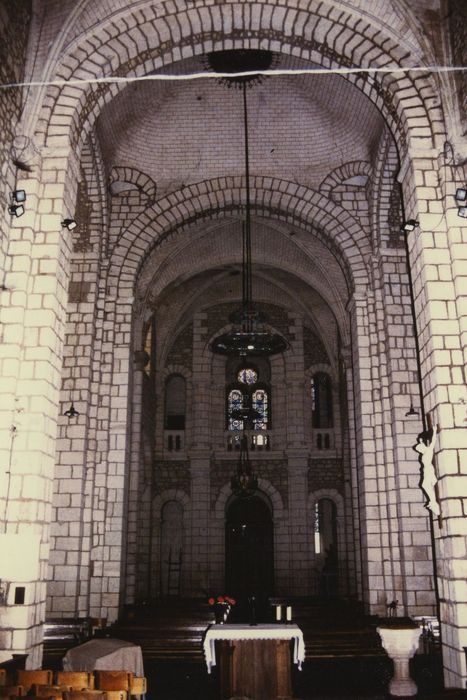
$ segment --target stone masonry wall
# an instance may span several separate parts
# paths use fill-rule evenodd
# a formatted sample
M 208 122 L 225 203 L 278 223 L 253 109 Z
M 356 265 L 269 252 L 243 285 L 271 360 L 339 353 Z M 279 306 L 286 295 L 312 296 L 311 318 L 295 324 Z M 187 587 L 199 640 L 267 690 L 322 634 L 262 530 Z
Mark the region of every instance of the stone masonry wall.
M 15 127 L 19 119 L 23 100 L 23 92 L 17 88 L 2 89 L 0 104 L 0 122 L 2 131 L 0 141 L 0 270 L 6 270 L 5 262 L 8 246 L 8 234 L 10 216 L 7 209 L 10 202 L 10 194 L 15 188 L 16 168 L 12 162 L 11 149 L 15 135 Z M 23 76 L 29 27 L 31 16 L 31 0 L 18 0 L 18 3 L 3 3 L 0 7 L 0 84 L 5 85 L 22 82 Z
M 100 298 L 102 250 L 106 248 L 103 234 L 105 215 L 105 200 L 100 173 L 99 152 L 90 140 L 83 152 L 75 215 L 78 225 L 71 235 L 73 248 L 68 300 L 61 397 L 54 491 L 52 532 L 48 592 L 48 611 L 49 615 L 84 616 L 90 614 L 93 592 L 90 588 L 94 556 L 104 530 L 104 513 L 109 506 L 107 499 L 106 482 L 97 476 L 97 466 L 107 448 L 107 438 L 102 432 L 110 402 L 108 394 L 100 392 L 108 385 L 111 376 L 104 371 L 105 348 L 103 344 L 104 316 Z M 63 415 L 72 402 L 80 415 L 71 419 Z

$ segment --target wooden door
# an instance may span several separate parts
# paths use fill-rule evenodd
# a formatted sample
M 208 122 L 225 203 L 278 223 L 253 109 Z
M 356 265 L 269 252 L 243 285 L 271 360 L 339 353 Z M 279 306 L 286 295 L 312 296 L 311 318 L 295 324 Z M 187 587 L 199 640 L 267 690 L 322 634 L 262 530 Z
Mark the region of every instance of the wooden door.
M 252 595 L 257 595 L 265 598 L 273 593 L 273 574 L 274 570 L 273 553 L 273 528 L 271 512 L 267 504 L 260 497 L 239 497 L 229 506 L 226 522 L 226 589 L 230 594 L 245 598 Z

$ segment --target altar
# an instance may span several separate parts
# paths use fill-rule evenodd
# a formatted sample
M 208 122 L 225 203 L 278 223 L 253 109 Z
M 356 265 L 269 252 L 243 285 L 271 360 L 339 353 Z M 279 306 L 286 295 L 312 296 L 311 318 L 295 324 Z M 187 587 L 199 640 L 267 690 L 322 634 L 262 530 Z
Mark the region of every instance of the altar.
M 223 625 L 213 625 L 207 629 L 203 645 L 208 673 L 219 660 L 220 698 L 224 700 L 235 697 L 247 697 L 253 700 L 292 700 L 291 668 L 292 662 L 300 669 L 305 658 L 305 649 L 302 630 L 295 624 L 280 625 L 276 624 L 260 624 L 253 626 L 245 624 L 227 624 Z

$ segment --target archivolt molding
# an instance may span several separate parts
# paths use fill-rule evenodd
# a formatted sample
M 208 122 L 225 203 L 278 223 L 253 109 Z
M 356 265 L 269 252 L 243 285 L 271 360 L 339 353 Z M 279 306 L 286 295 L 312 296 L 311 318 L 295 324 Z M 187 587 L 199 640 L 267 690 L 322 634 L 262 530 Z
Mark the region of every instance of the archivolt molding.
M 272 485 L 268 480 L 262 478 L 258 478 L 258 483 L 259 491 L 267 496 L 272 507 L 272 515 L 274 523 L 278 522 L 285 517 L 284 507 L 281 495 Z M 221 489 L 214 508 L 214 516 L 220 520 L 224 521 L 228 502 L 232 499 L 232 490 L 230 484 L 225 484 Z
M 338 383 L 338 370 L 335 366 L 330 364 L 318 363 L 310 366 L 305 370 L 304 375 L 307 384 L 311 379 L 313 375 L 319 372 L 323 372 L 328 374 L 330 376 L 334 386 Z
M 163 367 L 161 381 L 164 382 L 172 375 L 180 375 L 184 377 L 187 383 L 191 381 L 192 377 L 192 372 L 188 369 L 182 365 L 171 364 Z
M 153 500 L 153 511 L 156 516 L 158 513 L 160 518 L 161 511 L 164 504 L 170 501 L 175 501 L 181 504 L 183 508 L 184 517 L 186 517 L 186 513 L 190 507 L 191 501 L 187 494 L 179 489 L 167 489 L 156 496 Z
M 327 68 L 352 67 L 406 66 L 423 65 L 422 53 L 413 35 L 402 41 L 390 26 L 355 8 L 350 13 L 348 7 L 316 1 L 305 3 L 303 8 L 280 6 L 270 0 L 239 4 L 229 3 L 212 4 L 206 0 L 189 9 L 185 2 L 158 3 L 142 2 L 113 13 L 72 40 L 49 76 L 67 80 L 105 78 L 148 75 L 180 60 L 227 48 L 259 47 L 299 58 Z M 433 79 L 429 74 L 406 74 L 401 77 L 388 74 L 350 74 L 346 77 L 368 96 L 383 113 L 398 141 L 404 146 L 412 127 L 428 129 L 425 138 L 432 139 L 431 122 L 442 118 L 437 100 L 430 100 L 435 94 Z M 78 149 L 102 108 L 125 84 L 88 85 L 84 88 L 73 86 L 47 88 L 37 120 L 38 132 L 44 142 L 49 137 L 69 135 L 73 147 Z
M 109 177 L 109 183 L 120 182 L 125 182 L 134 184 L 149 200 L 154 201 L 156 196 L 156 191 L 157 187 L 155 182 L 147 175 L 138 170 L 128 166 L 116 166 L 112 168 Z
M 109 294 L 130 295 L 145 261 L 155 246 L 161 244 L 168 235 L 191 225 L 197 221 L 208 219 L 220 219 L 233 214 L 241 215 L 245 206 L 245 190 L 243 177 L 230 178 L 220 178 L 195 184 L 167 196 L 142 212 L 123 233 L 111 256 L 108 281 Z M 263 217 L 285 221 L 312 234 L 326 245 L 339 261 L 350 289 L 367 283 L 367 270 L 364 258 L 371 253 L 368 238 L 358 222 L 349 212 L 320 194 L 303 186 L 270 177 L 255 177 L 251 183 L 251 200 L 253 213 Z
M 335 504 L 338 529 L 338 539 L 342 542 L 342 537 L 344 525 L 345 506 L 343 497 L 336 489 L 328 488 L 324 488 L 315 491 L 309 494 L 309 512 L 313 514 L 315 509 L 315 505 L 322 499 L 329 499 Z
M 319 190 L 325 196 L 330 197 L 332 190 L 346 180 L 357 175 L 365 175 L 370 176 L 372 173 L 372 169 L 371 164 L 365 161 L 351 161 L 330 172 L 320 185 Z
M 397 150 L 389 131 L 385 130 L 379 144 L 373 175 L 370 185 L 370 219 L 373 238 L 373 247 L 374 251 L 380 250 L 383 240 L 391 249 L 404 248 L 403 235 L 399 232 L 402 219 L 402 214 L 399 185 L 396 178 L 399 166 Z

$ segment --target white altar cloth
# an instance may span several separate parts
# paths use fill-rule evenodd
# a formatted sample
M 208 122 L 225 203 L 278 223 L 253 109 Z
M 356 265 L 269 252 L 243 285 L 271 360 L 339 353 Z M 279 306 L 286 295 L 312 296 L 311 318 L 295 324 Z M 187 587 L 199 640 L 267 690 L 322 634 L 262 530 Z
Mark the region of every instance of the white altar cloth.
M 85 671 L 90 672 L 94 670 L 122 670 L 132 672 L 135 676 L 144 677 L 143 659 L 141 647 L 130 642 L 113 638 L 101 638 L 91 640 L 68 650 L 63 659 L 63 670 L 68 671 Z
M 302 630 L 295 624 L 284 625 L 272 624 L 260 624 L 253 626 L 246 624 L 228 624 L 218 625 L 214 624 L 209 627 L 204 637 L 203 647 L 208 673 L 210 673 L 212 668 L 216 663 L 215 642 L 222 640 L 294 640 L 293 655 L 293 660 L 300 670 L 305 659 L 305 646 Z

